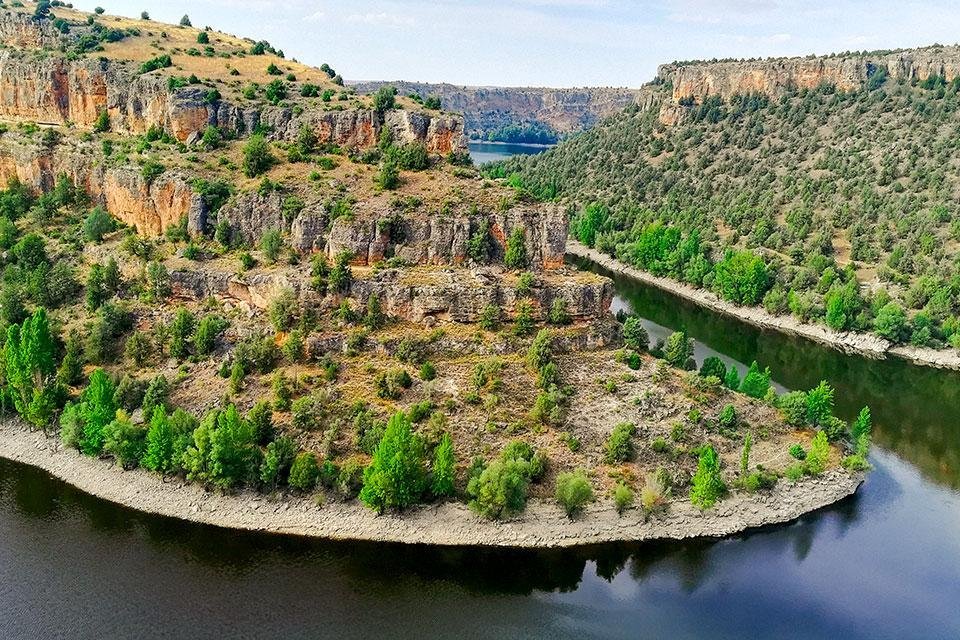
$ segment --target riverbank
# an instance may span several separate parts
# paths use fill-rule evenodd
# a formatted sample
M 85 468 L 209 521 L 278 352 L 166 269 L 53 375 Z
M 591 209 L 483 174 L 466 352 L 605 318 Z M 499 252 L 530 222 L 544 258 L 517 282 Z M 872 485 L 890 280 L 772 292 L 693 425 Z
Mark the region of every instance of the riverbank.
M 794 485 L 783 479 L 770 493 L 732 495 L 704 514 L 684 500 L 673 501 L 665 512 L 645 520 L 637 508 L 618 516 L 607 498 L 600 499 L 575 520 L 568 520 L 557 505 L 533 500 L 520 518 L 495 523 L 477 517 L 461 502 L 420 507 L 404 513 L 378 516 L 356 502 L 318 504 L 315 498 L 289 495 L 271 496 L 253 492 L 223 494 L 174 478 L 165 478 L 140 470 L 127 471 L 107 461 L 82 456 L 78 451 L 62 448 L 58 440 L 28 429 L 16 421 L 0 422 L 0 457 L 39 468 L 98 498 L 145 512 L 219 527 L 332 539 L 412 543 L 448 546 L 486 546 L 528 548 L 568 547 L 609 542 L 722 537 L 765 526 L 784 523 L 842 500 L 856 491 L 865 476 L 835 469 L 818 478 L 807 478 Z
M 960 353 L 956 350 L 940 350 L 893 344 L 883 338 L 871 334 L 852 332 L 837 332 L 824 325 L 804 323 L 792 316 L 778 316 L 771 314 L 761 307 L 751 307 L 739 306 L 721 299 L 708 290 L 696 288 L 669 278 L 657 276 L 623 263 L 608 255 L 591 248 L 570 238 L 567 244 L 567 254 L 588 259 L 608 270 L 653 286 L 688 300 L 718 313 L 733 317 L 758 327 L 808 339 L 843 352 L 881 359 L 890 355 L 907 360 L 918 365 L 945 369 L 960 370 Z

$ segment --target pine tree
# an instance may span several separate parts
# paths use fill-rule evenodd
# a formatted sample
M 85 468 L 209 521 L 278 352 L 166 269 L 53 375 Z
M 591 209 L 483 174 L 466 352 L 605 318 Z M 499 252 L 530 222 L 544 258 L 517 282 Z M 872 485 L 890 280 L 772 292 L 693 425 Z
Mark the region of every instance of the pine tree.
M 175 313 L 174 318 L 171 324 L 169 353 L 173 357 L 179 359 L 185 358 L 188 354 L 187 341 L 193 332 L 195 320 L 193 314 L 185 308 L 181 307 Z
M 697 471 L 694 477 L 690 494 L 691 503 L 701 509 L 707 509 L 713 506 L 726 492 L 726 486 L 721 477 L 719 459 L 715 450 L 711 445 L 705 445 L 700 451 Z
M 679 368 L 687 368 L 688 363 L 693 354 L 694 346 L 693 340 L 689 338 L 685 332 L 675 332 L 669 336 L 664 349 L 664 359 L 673 366 Z
M 444 497 L 452 495 L 454 491 L 455 468 L 456 462 L 452 442 L 449 433 L 444 433 L 434 452 L 431 493 L 437 497 Z
M 152 417 L 156 408 L 161 406 L 166 412 L 169 393 L 169 383 L 164 375 L 160 374 L 149 383 L 144 395 L 142 406 L 144 417 Z
M 752 438 L 750 433 L 747 433 L 744 438 L 743 448 L 740 463 L 740 468 L 741 476 L 746 476 L 749 470 L 749 459 L 752 446 Z
M 872 422 L 871 413 L 869 407 L 863 407 L 851 427 L 851 439 L 855 446 L 860 442 L 862 435 L 870 436 L 872 429 Z
M 760 399 L 764 398 L 770 386 L 770 372 L 769 368 L 761 371 L 757 362 L 753 360 L 749 369 L 740 386 L 740 391 L 746 395 L 751 397 Z
M 735 366 L 731 366 L 727 371 L 724 380 L 725 386 L 732 390 L 738 390 L 740 386 L 740 379 L 738 371 Z
M 360 494 L 361 501 L 370 508 L 382 513 L 385 508 L 404 508 L 417 502 L 422 495 L 426 476 L 423 461 L 423 449 L 419 438 L 412 433 L 410 421 L 405 413 L 400 411 L 391 416 L 383 436 L 373 455 L 372 463 L 364 470 L 364 484 Z
M 5 371 L 11 397 L 15 409 L 25 420 L 44 429 L 49 423 L 56 408 L 55 395 L 56 388 L 55 377 L 54 347 L 45 310 L 41 306 L 30 317 L 24 320 L 21 326 L 13 325 L 8 327 L 5 348 Z
M 242 419 L 235 405 L 231 404 L 217 417 L 216 428 L 210 433 L 209 478 L 214 484 L 226 488 L 239 484 L 250 476 L 255 445 L 253 429 L 248 422 Z
M 80 442 L 81 450 L 87 455 L 97 455 L 102 451 L 105 439 L 104 429 L 116 416 L 117 407 L 114 401 L 115 387 L 108 375 L 101 369 L 97 369 L 91 374 L 89 384 L 81 396 L 81 412 L 84 424 L 83 435 Z
M 514 228 L 507 240 L 505 252 L 504 262 L 507 268 L 517 270 L 526 268 L 528 265 L 528 260 L 525 243 L 525 233 L 523 227 L 519 226 Z
M 818 386 L 811 390 L 807 394 L 807 410 L 806 414 L 808 423 L 813 426 L 817 427 L 825 424 L 833 414 L 834 398 L 834 392 L 831 386 L 825 381 L 821 381 Z
M 163 406 L 158 405 L 153 408 L 146 440 L 146 450 L 141 462 L 142 466 L 150 470 L 165 474 L 174 471 L 178 464 L 174 457 L 174 434 Z

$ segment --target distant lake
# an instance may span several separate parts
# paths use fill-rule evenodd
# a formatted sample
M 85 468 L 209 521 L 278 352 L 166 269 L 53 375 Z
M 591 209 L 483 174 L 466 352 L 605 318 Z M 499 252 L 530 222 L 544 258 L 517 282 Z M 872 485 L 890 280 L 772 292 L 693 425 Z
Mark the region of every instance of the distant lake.
M 471 157 L 476 165 L 505 159 L 515 155 L 534 155 L 551 148 L 547 146 L 526 144 L 481 142 L 477 141 L 470 141 L 468 146 Z

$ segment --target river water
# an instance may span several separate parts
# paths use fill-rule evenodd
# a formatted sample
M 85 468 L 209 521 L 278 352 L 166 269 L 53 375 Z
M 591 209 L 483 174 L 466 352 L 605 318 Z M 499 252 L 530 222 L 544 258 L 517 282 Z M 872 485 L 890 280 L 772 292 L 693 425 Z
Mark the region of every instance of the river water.
M 645 317 L 654 336 L 683 327 L 697 340 L 697 359 L 716 352 L 740 364 L 756 358 L 787 388 L 808 388 L 825 376 L 837 389 L 839 412 L 848 418 L 867 402 L 875 415 L 874 471 L 856 496 L 793 523 L 719 541 L 603 546 L 572 550 L 534 552 L 326 542 L 230 531 L 141 514 L 92 498 L 34 469 L 0 460 L 0 638 L 428 638 L 958 638 L 960 634 L 960 412 L 957 374 L 843 355 L 815 344 L 758 330 L 714 314 L 644 285 L 617 278 L 616 308 L 629 308 Z
M 508 158 L 515 155 L 534 155 L 542 152 L 549 148 L 542 145 L 537 145 L 513 143 L 496 143 L 476 141 L 469 141 L 468 146 L 471 158 L 476 165 Z

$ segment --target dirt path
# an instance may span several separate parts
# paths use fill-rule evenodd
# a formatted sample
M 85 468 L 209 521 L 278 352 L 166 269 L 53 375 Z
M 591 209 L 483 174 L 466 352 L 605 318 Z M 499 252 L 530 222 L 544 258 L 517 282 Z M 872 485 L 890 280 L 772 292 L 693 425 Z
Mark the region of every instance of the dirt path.
M 521 518 L 498 523 L 480 519 L 461 503 L 446 503 L 378 517 L 357 502 L 318 504 L 313 497 L 288 496 L 270 497 L 252 491 L 223 495 L 177 479 L 169 480 L 142 470 L 126 471 L 106 461 L 86 457 L 73 450 L 62 449 L 57 440 L 26 429 L 19 421 L 0 422 L 0 457 L 37 467 L 94 496 L 145 512 L 221 527 L 326 538 L 451 545 L 470 545 L 536 548 L 565 547 L 605 542 L 728 536 L 755 527 L 787 522 L 853 494 L 863 480 L 863 475 L 834 470 L 819 478 L 808 478 L 796 484 L 783 480 L 768 494 L 734 494 L 703 515 L 684 500 L 673 501 L 666 513 L 645 520 L 640 510 L 631 510 L 618 517 L 607 497 L 598 500 L 573 522 L 567 519 L 556 504 L 532 501 Z

